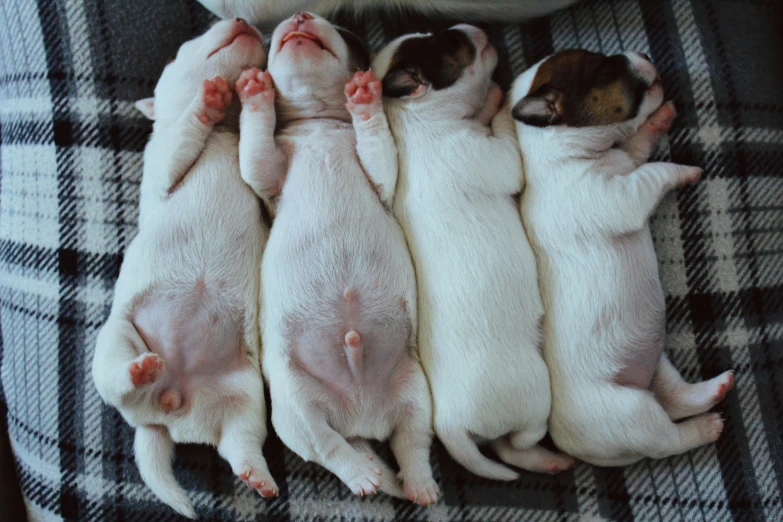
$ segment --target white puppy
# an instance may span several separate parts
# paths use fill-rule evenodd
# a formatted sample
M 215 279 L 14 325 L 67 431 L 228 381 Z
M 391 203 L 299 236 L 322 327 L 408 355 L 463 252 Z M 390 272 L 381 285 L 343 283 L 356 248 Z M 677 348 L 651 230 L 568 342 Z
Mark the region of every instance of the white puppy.
M 206 7 L 214 13 L 223 18 L 243 17 L 255 24 L 273 24 L 299 11 L 310 11 L 328 15 L 344 9 L 355 13 L 382 10 L 404 12 L 413 9 L 432 16 L 447 16 L 474 20 L 517 21 L 546 15 L 577 2 L 574 0 L 464 0 L 456 2 L 452 0 L 198 0 Z
M 453 457 L 468 469 L 483 477 L 505 480 L 517 479 L 518 473 L 481 455 L 476 443 L 488 441 L 503 461 L 529 470 L 553 473 L 569 468 L 573 459 L 551 453 L 537 444 L 546 432 L 550 406 L 550 379 L 539 349 L 542 306 L 537 286 L 535 258 L 524 231 L 514 197 L 522 188 L 522 167 L 510 112 L 497 110 L 503 94 L 490 81 L 498 57 L 486 34 L 474 27 L 461 24 L 441 33 L 406 35 L 390 43 L 375 59 L 373 69 L 382 79 L 387 114 L 399 150 L 400 172 L 394 211 L 406 234 L 416 269 L 419 297 L 419 350 L 433 393 L 435 431 Z
M 675 187 L 696 182 L 702 169 L 668 163 L 646 163 L 659 137 L 667 131 L 675 112 L 672 103 L 661 106 L 663 94 L 657 71 L 647 57 L 633 52 L 609 57 L 584 51 L 565 51 L 545 59 L 519 77 L 513 87 L 514 114 L 525 165 L 527 186 L 522 198 L 522 214 L 539 262 L 540 286 L 545 309 L 544 352 L 551 376 L 553 397 L 550 431 L 556 444 L 571 455 L 597 465 L 614 466 L 625 465 L 646 457 L 659 458 L 684 452 L 717 439 L 724 425 L 718 414 L 703 414 L 722 399 L 735 382 L 731 371 L 699 384 L 686 384 L 663 354 L 665 330 L 665 305 L 648 219 L 663 195 Z M 672 421 L 696 415 L 680 424 Z
M 245 72 L 236 87 L 243 101 L 240 153 L 243 176 L 275 211 L 276 216 L 262 265 L 263 369 L 270 385 L 273 424 L 280 438 L 298 455 L 327 467 L 358 495 L 374 493 L 378 488 L 394 495 L 402 495 L 393 473 L 371 453 L 365 439 L 389 440 L 400 467 L 407 497 L 424 505 L 437 501 L 438 490 L 428 461 L 431 438 L 431 399 L 415 349 L 416 307 L 415 282 L 411 260 L 401 230 L 389 211 L 397 177 L 396 151 L 383 111 L 378 84 L 370 74 L 358 74 L 346 85 L 355 70 L 368 68 L 368 55 L 356 37 L 319 17 L 302 12 L 276 28 L 271 43 L 268 74 L 255 70 Z M 269 128 L 277 116 L 277 137 Z
M 155 97 L 138 102 L 137 107 L 156 121 L 145 152 L 138 233 L 125 252 L 110 315 L 98 336 L 92 371 L 99 394 L 136 428 L 135 453 L 142 478 L 158 497 L 185 516 L 194 517 L 192 504 L 172 474 L 173 441 L 213 444 L 235 473 L 265 497 L 278 494 L 261 450 L 266 434 L 264 392 L 259 364 L 258 303 L 258 266 L 267 234 L 257 197 L 240 176 L 238 160 L 238 103 L 232 111 L 230 85 L 245 68 L 263 64 L 266 56 L 260 33 L 241 20 L 220 22 L 203 35 L 183 44 L 174 60 L 167 65 L 155 90 Z M 220 123 L 225 118 L 232 130 Z

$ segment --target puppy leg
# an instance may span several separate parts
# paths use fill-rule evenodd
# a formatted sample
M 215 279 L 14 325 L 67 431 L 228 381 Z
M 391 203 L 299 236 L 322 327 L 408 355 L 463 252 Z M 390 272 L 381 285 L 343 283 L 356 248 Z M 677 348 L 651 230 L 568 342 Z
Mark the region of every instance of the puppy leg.
M 236 83 L 236 90 L 241 102 L 239 158 L 242 178 L 267 204 L 270 209 L 274 209 L 277 198 L 281 194 L 287 168 L 287 157 L 277 145 L 274 135 L 276 125 L 275 96 L 273 81 L 269 73 L 254 68 L 243 71 Z
M 222 428 L 217 452 L 231 465 L 231 470 L 251 488 L 256 490 L 262 497 L 276 497 L 278 492 L 277 485 L 269 472 L 264 456 L 261 451 L 266 437 L 266 409 L 264 405 L 264 388 L 261 382 L 261 376 L 256 369 L 251 367 L 246 370 L 244 378 L 245 387 L 241 392 L 243 396 L 243 403 L 238 409 L 227 412 Z
M 634 163 L 638 166 L 646 162 L 663 136 L 667 133 L 671 126 L 673 120 L 676 115 L 676 109 L 673 102 L 669 101 L 660 107 L 656 112 L 652 114 L 644 124 L 625 144 L 622 148 L 631 158 Z
M 383 108 L 381 96 L 381 81 L 376 79 L 371 70 L 366 72 L 357 72 L 345 87 L 345 93 L 348 100 L 346 107 L 351 114 L 356 135 L 357 151 L 361 165 L 370 181 L 375 188 L 383 205 L 387 208 L 391 208 L 393 196 L 396 188 L 398 170 L 397 151 Z
M 360 453 L 349 444 L 344 437 L 331 428 L 323 411 L 310 406 L 311 402 L 309 398 L 299 396 L 292 387 L 288 386 L 278 396 L 273 390 L 272 422 L 278 435 L 287 446 L 305 460 L 318 463 L 333 473 L 350 488 L 353 493 L 360 496 L 374 494 L 382 484 L 383 469 L 367 455 Z M 276 386 L 269 385 L 274 390 Z
M 552 452 L 538 444 L 531 447 L 518 447 L 517 433 L 507 437 L 503 437 L 492 442 L 491 446 L 501 460 L 511 465 L 534 472 L 556 474 L 571 468 L 574 462 L 573 458 L 565 455 Z
M 160 135 L 155 135 L 144 155 L 150 155 L 149 161 L 145 160 L 145 173 L 142 188 L 151 189 L 162 199 L 173 192 L 197 160 L 214 125 L 224 118 L 226 107 L 230 104 L 232 96 L 229 85 L 222 77 L 216 77 L 210 80 L 204 80 L 198 95 L 190 104 L 184 113 L 170 128 L 162 129 Z M 149 170 L 152 175 L 146 175 Z
M 596 196 L 593 191 L 591 197 L 597 197 L 604 201 L 622 202 L 618 205 L 606 205 L 599 208 L 591 204 L 591 212 L 596 226 L 612 234 L 619 235 L 638 231 L 644 228 L 650 215 L 666 193 L 675 187 L 693 183 L 701 176 L 702 168 L 658 162 L 645 164 L 627 175 L 618 175 L 602 180 L 591 189 L 604 193 Z
M 92 367 L 93 378 L 99 393 L 103 400 L 112 406 L 119 407 L 125 403 L 130 394 L 146 388 L 157 381 L 163 371 L 164 361 L 159 355 L 150 352 L 133 324 L 126 320 L 114 317 L 108 320 L 98 335 Z
M 486 126 L 489 126 L 493 119 L 498 113 L 504 97 L 503 91 L 497 84 L 493 82 L 488 93 L 488 95 L 484 105 L 476 115 L 476 119 Z
M 733 371 L 727 371 L 709 380 L 692 384 L 684 381 L 679 373 L 670 362 L 667 357 L 663 355 L 652 381 L 651 388 L 659 402 L 672 420 L 677 420 L 705 412 L 723 400 L 727 392 L 734 387 L 734 376 Z
M 438 485 L 434 480 L 430 463 L 430 449 L 433 433 L 431 425 L 431 400 L 429 391 L 423 371 L 420 366 L 415 365 L 415 370 L 412 377 L 410 399 L 407 404 L 406 414 L 402 421 L 390 438 L 390 446 L 400 467 L 400 475 L 407 498 L 413 502 L 426 506 L 437 502 L 440 492 Z

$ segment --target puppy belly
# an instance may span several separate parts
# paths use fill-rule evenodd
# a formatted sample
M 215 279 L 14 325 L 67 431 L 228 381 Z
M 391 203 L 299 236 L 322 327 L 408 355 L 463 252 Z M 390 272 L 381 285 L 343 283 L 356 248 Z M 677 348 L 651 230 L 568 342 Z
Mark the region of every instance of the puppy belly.
M 194 390 L 204 391 L 220 389 L 220 380 L 249 364 L 243 348 L 242 312 L 229 306 L 219 294 L 216 282 L 211 284 L 201 278 L 190 284 L 180 284 L 164 290 L 155 291 L 144 297 L 132 316 L 132 321 L 150 350 L 164 358 L 163 374 L 155 384 L 156 390 L 155 397 L 160 408 L 167 413 L 186 411 L 190 404 Z
M 287 319 L 292 361 L 304 375 L 318 381 L 325 387 L 336 393 L 343 401 L 365 400 L 374 397 L 387 398 L 395 393 L 390 389 L 405 381 L 404 370 L 408 365 L 403 364 L 408 356 L 409 327 L 402 298 L 376 297 L 367 292 L 348 287 L 324 303 L 322 310 L 312 310 L 317 316 L 306 314 L 292 314 Z

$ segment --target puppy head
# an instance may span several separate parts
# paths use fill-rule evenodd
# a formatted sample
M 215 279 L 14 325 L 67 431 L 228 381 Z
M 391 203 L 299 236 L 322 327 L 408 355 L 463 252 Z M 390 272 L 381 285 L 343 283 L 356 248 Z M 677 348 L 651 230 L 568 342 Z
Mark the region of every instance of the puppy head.
M 468 112 L 474 113 L 484 104 L 491 82 L 491 76 L 497 64 L 497 54 L 488 37 L 481 29 L 465 24 L 461 24 L 441 32 L 405 35 L 393 41 L 380 52 L 372 64 L 377 76 L 382 78 L 383 96 L 391 98 L 399 98 L 403 100 L 419 99 L 419 103 L 430 102 L 467 105 Z
M 272 35 L 268 69 L 274 80 L 277 90 L 284 98 L 297 97 L 301 98 L 314 97 L 322 98 L 331 96 L 338 100 L 341 106 L 345 104 L 344 93 L 345 82 L 358 70 L 366 70 L 369 66 L 369 53 L 358 37 L 344 29 L 334 26 L 324 18 L 310 13 L 301 12 L 279 24 Z
M 198 93 L 203 80 L 221 76 L 232 85 L 244 69 L 263 66 L 266 59 L 266 54 L 261 33 L 241 19 L 218 21 L 206 33 L 183 44 L 165 67 L 155 89 L 155 97 L 137 101 L 135 106 L 150 119 L 163 119 L 180 115 Z
M 557 126 L 578 127 L 612 126 L 637 130 L 648 116 L 660 106 L 664 98 L 659 75 L 655 67 L 645 55 L 633 52 L 609 56 L 581 50 L 566 50 L 550 56 L 527 71 L 516 81 L 512 91 L 513 117 L 524 124 L 539 127 Z

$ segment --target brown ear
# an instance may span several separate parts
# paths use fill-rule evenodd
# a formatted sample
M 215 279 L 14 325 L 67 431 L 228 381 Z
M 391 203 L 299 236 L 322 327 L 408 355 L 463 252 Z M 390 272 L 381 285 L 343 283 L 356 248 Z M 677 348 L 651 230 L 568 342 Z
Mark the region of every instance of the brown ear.
M 398 98 L 407 96 L 416 97 L 423 95 L 428 90 L 428 85 L 421 81 L 419 77 L 415 72 L 405 69 L 395 69 L 388 72 L 384 77 L 382 81 L 382 88 L 383 96 Z
M 562 103 L 563 93 L 546 85 L 545 85 L 523 98 L 516 103 L 512 110 L 512 116 L 517 120 L 528 125 L 540 127 L 544 127 L 557 124 L 562 120 Z

